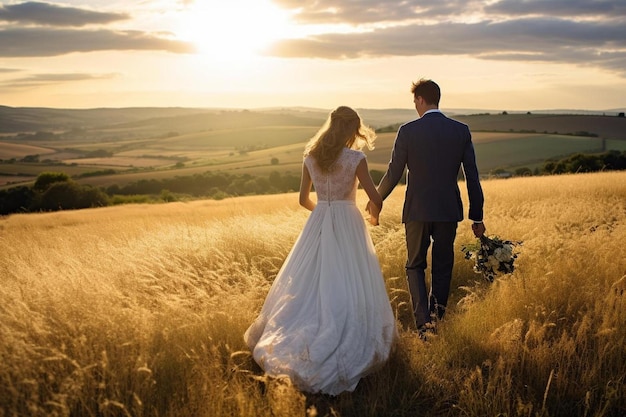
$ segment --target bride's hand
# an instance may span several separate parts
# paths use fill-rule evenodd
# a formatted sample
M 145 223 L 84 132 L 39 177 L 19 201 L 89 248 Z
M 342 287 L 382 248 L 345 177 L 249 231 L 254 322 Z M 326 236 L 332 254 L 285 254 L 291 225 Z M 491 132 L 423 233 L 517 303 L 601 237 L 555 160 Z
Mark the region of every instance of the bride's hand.
M 377 226 L 379 225 L 379 221 L 380 209 L 371 201 L 370 200 L 367 204 L 366 208 L 366 212 L 370 214 L 370 216 L 368 220 L 372 225 Z

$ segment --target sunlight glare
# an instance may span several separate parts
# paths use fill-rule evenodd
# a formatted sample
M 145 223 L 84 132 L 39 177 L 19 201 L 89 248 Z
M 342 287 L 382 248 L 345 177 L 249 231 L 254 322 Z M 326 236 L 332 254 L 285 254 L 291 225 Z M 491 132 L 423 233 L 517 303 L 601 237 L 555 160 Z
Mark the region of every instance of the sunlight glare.
M 219 1 L 212 0 L 208 1 L 196 1 L 186 13 L 177 32 L 180 38 L 194 43 L 198 49 L 199 53 L 208 59 L 222 61 L 237 61 L 246 60 L 256 55 L 273 42 L 281 37 L 289 36 L 291 30 L 287 12 L 276 7 L 268 0 L 239 0 Z

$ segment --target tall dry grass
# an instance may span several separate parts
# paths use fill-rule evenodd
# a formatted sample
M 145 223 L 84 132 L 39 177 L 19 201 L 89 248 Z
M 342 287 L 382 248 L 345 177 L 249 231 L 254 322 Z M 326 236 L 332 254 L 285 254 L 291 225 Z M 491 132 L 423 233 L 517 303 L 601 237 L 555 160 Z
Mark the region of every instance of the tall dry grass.
M 301 394 L 286 381 L 266 379 L 244 347 L 242 335 L 259 310 L 269 287 L 309 214 L 298 206 L 295 194 L 160 205 L 121 206 L 81 211 L 11 216 L 0 221 L 0 416 L 283 416 L 300 415 L 383 416 L 439 415 L 444 416 L 614 416 L 626 412 L 626 308 L 624 297 L 626 266 L 626 172 L 485 181 L 487 233 L 524 241 L 514 274 L 490 284 L 481 281 L 460 251 L 460 246 L 473 240 L 467 221 L 459 226 L 451 305 L 437 337 L 424 344 L 413 336 L 404 272 L 404 234 L 400 219 L 403 191 L 397 189 L 386 203 L 381 226 L 371 229 L 400 331 L 400 339 L 387 367 L 361 381 L 356 391 L 335 398 Z

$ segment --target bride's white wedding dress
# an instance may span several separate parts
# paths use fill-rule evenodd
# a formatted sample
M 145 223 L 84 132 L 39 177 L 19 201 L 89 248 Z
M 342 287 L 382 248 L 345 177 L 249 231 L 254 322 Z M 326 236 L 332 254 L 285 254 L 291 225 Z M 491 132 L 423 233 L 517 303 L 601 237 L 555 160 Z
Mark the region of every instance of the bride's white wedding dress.
M 313 158 L 309 156 L 304 161 L 313 181 L 318 200 L 300 235 L 278 274 L 268 294 L 259 316 L 246 332 L 244 338 L 258 364 L 271 376 L 288 376 L 297 387 L 306 392 L 336 395 L 345 391 L 353 391 L 362 377 L 387 360 L 396 336 L 395 321 L 373 244 L 364 222 L 363 216 L 355 204 L 357 186 L 356 167 L 365 156 L 362 152 L 345 148 L 329 174 L 321 172 Z

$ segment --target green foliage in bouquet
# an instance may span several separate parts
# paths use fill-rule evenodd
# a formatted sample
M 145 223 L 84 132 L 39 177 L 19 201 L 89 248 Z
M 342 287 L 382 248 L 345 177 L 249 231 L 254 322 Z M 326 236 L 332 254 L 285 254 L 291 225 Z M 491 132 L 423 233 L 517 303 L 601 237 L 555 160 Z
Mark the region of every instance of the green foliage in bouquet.
M 514 270 L 514 262 L 518 254 L 514 251 L 515 247 L 523 243 L 519 241 L 515 241 L 503 240 L 496 236 L 491 238 L 483 236 L 474 243 L 462 246 L 461 250 L 465 253 L 465 258 L 475 260 L 474 270 L 477 274 L 481 274 L 488 282 L 493 282 L 496 276 L 502 274 L 511 274 Z

